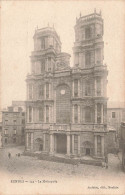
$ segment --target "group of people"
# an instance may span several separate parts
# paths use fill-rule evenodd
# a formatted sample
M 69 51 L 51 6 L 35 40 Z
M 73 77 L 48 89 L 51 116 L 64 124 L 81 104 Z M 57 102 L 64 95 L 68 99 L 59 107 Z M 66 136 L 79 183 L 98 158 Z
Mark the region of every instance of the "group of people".
M 9 151 L 8 156 L 9 160 L 10 159 L 12 155 L 11 154 Z M 17 154 L 15 155 L 19 157 L 22 155 L 19 153 Z

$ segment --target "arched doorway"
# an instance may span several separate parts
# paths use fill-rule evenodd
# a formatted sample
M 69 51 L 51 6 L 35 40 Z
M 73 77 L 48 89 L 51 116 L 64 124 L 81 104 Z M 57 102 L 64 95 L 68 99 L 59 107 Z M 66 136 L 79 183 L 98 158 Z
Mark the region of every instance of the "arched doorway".
M 70 88 L 65 84 L 61 84 L 63 85 L 59 85 L 56 89 L 56 123 L 65 124 L 71 123 L 70 122 Z
M 42 138 L 38 138 L 35 140 L 35 144 L 34 144 L 36 152 L 37 151 L 43 151 L 43 142 Z
M 81 152 L 82 155 L 91 156 L 93 152 L 93 144 L 91 142 L 87 141 L 86 141 L 82 143 Z

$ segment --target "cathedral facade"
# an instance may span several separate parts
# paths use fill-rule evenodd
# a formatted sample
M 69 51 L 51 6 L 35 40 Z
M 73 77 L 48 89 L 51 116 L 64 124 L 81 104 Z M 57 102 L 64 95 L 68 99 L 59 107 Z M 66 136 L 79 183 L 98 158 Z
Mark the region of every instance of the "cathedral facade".
M 101 14 L 95 13 L 85 16 L 80 16 L 76 21 L 75 28 L 75 40 L 73 49 L 74 57 L 74 62 L 73 67 L 70 67 L 70 54 L 61 52 L 61 42 L 59 37 L 54 28 L 48 27 L 40 29 L 36 29 L 33 39 L 34 39 L 34 50 L 31 55 L 31 74 L 28 75 L 26 80 L 27 86 L 27 97 L 26 106 L 27 112 L 26 135 L 26 150 L 32 152 L 40 151 L 49 155 L 53 155 L 62 154 L 65 158 L 74 157 L 79 157 L 90 156 L 93 158 L 98 158 L 102 159 L 106 156 L 107 148 L 107 105 L 106 89 L 107 87 L 107 67 L 103 63 L 104 58 L 103 53 L 104 44 L 103 39 L 103 20 Z

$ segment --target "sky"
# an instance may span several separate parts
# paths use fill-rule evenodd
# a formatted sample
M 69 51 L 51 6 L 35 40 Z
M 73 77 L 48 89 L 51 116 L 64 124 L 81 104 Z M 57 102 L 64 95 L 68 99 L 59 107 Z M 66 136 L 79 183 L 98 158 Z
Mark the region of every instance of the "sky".
M 1 63 L 2 91 L 1 95 L 2 101 L 2 108 L 6 107 L 11 105 L 12 100 L 26 100 L 26 76 L 30 71 L 30 56 L 33 49 L 33 37 L 36 27 L 41 28 L 48 26 L 54 26 L 56 30 L 60 37 L 62 44 L 62 51 L 66 52 L 71 54 L 71 61 L 70 65 L 73 66 L 73 54 L 72 50 L 74 42 L 75 33 L 74 32 L 74 26 L 76 21 L 76 17 L 79 17 L 81 11 L 82 16 L 93 13 L 95 8 L 98 14 L 102 10 L 102 16 L 104 20 L 104 61 L 107 65 L 108 71 L 108 78 L 107 95 L 110 101 L 124 101 L 125 93 L 124 87 L 125 85 L 125 65 L 124 61 L 125 45 L 125 35 L 124 31 L 125 23 L 125 1 L 116 1 L 114 4 L 114 1 L 93 1 L 83 1 L 2 1 L 1 12 Z

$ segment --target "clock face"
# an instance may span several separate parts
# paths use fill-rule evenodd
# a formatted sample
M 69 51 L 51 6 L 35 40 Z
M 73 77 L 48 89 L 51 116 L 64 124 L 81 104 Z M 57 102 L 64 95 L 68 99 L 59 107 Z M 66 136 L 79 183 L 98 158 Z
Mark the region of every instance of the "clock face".
M 61 94 L 64 95 L 65 94 L 65 90 L 61 90 Z

